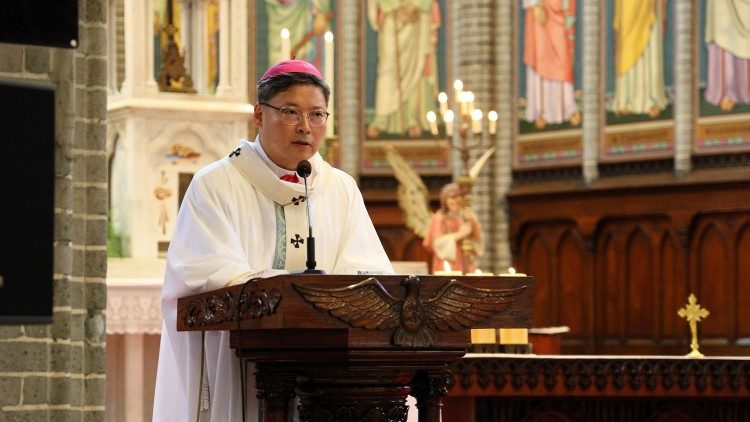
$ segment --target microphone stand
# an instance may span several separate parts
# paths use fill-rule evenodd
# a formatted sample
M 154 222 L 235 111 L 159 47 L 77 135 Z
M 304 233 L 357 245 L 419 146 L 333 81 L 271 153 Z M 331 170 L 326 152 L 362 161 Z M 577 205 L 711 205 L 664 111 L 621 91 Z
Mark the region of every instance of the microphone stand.
M 316 269 L 315 250 L 315 240 L 312 233 L 312 230 L 310 214 L 310 203 L 308 195 L 307 177 L 311 174 L 311 164 L 306 160 L 301 160 L 297 167 L 297 174 L 303 178 L 305 191 L 305 198 L 308 222 L 308 236 L 306 240 L 307 244 L 307 254 L 306 269 L 301 273 L 306 274 L 326 274 L 322 269 Z

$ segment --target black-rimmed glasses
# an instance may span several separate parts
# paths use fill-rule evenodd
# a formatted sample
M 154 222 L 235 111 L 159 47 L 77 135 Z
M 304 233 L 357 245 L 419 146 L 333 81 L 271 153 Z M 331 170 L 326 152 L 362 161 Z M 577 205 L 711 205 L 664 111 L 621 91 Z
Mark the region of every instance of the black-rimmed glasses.
M 299 124 L 304 113 L 296 109 L 290 108 L 279 108 L 264 102 L 259 102 L 259 104 L 264 105 L 279 111 L 281 114 L 281 119 L 284 124 L 291 126 Z M 326 123 L 329 113 L 324 111 L 314 111 L 312 112 L 306 113 L 309 124 L 312 127 L 318 127 L 322 126 Z

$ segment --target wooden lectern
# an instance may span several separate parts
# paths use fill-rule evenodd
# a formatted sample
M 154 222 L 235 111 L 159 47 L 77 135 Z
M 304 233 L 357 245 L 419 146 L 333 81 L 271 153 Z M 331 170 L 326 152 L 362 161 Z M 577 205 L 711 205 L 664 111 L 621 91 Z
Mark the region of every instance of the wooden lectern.
M 404 421 L 407 413 L 405 400 L 408 393 L 416 397 L 420 421 L 441 421 L 441 397 L 446 394 L 451 375 L 447 367 L 450 362 L 463 356 L 470 343 L 470 327 L 528 327 L 532 318 L 533 282 L 532 277 L 313 275 L 300 274 L 279 276 L 181 298 L 178 302 L 178 331 L 229 330 L 231 346 L 245 362 L 256 362 L 256 383 L 263 421 L 287 421 L 289 399 L 299 397 L 298 417 L 303 421 Z

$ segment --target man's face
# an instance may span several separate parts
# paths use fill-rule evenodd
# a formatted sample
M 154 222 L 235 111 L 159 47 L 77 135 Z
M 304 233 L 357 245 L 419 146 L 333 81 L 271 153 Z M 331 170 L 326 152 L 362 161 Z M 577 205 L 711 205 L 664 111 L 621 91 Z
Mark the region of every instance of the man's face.
M 279 166 L 293 171 L 301 160 L 308 160 L 318 151 L 326 130 L 326 125 L 311 128 L 307 114 L 316 111 L 326 111 L 326 102 L 322 89 L 314 85 L 294 85 L 267 101 L 273 107 L 295 109 L 302 112 L 303 116 L 299 123 L 292 125 L 285 124 L 282 120 L 281 111 L 258 103 L 255 107 L 254 116 L 254 122 L 260 133 L 260 140 L 264 150 L 272 161 Z

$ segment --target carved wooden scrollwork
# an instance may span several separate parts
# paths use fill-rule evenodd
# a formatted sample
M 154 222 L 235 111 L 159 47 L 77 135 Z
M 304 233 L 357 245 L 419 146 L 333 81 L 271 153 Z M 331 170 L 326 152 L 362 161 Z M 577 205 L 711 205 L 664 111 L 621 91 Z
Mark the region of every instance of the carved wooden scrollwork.
M 221 295 L 214 295 L 193 301 L 188 307 L 184 319 L 186 326 L 191 327 L 202 326 L 237 320 L 237 301 L 231 292 L 226 292 Z M 240 320 L 247 319 L 255 319 L 274 314 L 281 298 L 281 293 L 275 289 L 260 289 L 242 293 L 239 301 L 240 307 Z
M 512 359 L 463 359 L 455 362 L 451 368 L 457 375 L 458 384 L 466 391 L 476 385 L 484 389 L 492 385 L 500 391 L 510 385 L 513 390 L 535 389 L 542 385 L 545 390 L 553 390 L 561 387 L 569 391 L 603 391 L 609 389 L 635 391 L 642 390 L 651 391 L 677 389 L 684 390 L 694 388 L 699 391 L 739 391 L 743 389 L 750 389 L 750 360 L 720 360 L 704 361 L 673 359 L 627 359 L 623 358 L 603 359 L 593 359 L 516 358 Z
M 351 421 L 374 422 L 400 422 L 406 420 L 406 416 L 408 409 L 404 403 L 391 403 L 383 404 L 361 403 L 357 405 L 342 406 L 336 405 L 307 405 L 301 404 L 299 407 L 299 420 L 303 422 L 313 421 L 320 422 Z

